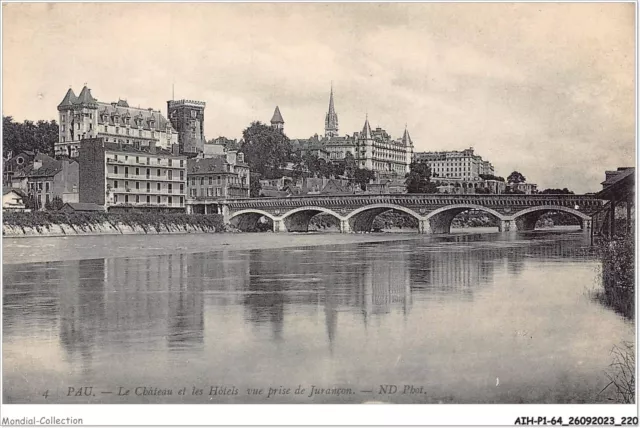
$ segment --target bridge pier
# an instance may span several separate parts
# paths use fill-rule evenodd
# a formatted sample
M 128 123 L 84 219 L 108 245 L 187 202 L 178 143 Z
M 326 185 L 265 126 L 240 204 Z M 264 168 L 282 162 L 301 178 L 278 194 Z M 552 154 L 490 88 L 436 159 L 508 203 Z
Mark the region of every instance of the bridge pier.
M 340 233 L 348 233 L 352 232 L 350 225 L 349 220 L 340 220 Z
M 516 221 L 514 220 L 500 220 L 499 226 L 499 230 L 500 232 L 517 231 Z
M 581 222 L 580 229 L 586 232 L 590 232 L 592 227 L 592 220 L 590 219 L 582 219 Z
M 282 232 L 287 232 L 286 226 L 284 220 L 273 220 L 273 232 L 277 233 Z
M 418 221 L 419 233 L 422 234 L 431 234 L 433 233 L 430 222 L 428 219 L 419 219 Z

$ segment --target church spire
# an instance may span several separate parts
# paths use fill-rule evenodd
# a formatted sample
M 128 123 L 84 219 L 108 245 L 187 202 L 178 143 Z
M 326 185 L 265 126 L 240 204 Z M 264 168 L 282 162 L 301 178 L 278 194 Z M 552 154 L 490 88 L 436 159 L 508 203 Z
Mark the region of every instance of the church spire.
M 333 88 L 331 83 L 330 99 L 329 102 L 329 108 L 325 120 L 325 137 L 335 137 L 339 136 L 338 116 L 335 111 L 333 93 Z

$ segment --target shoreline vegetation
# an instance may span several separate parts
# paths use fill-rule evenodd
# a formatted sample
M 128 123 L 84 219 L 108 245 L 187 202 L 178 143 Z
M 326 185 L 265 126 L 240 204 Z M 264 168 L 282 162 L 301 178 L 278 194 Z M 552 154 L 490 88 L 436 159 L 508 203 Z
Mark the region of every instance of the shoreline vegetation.
M 602 290 L 596 292 L 593 298 L 604 306 L 610 308 L 628 321 L 635 323 L 635 250 L 634 233 L 623 236 L 619 236 L 611 240 L 602 239 L 597 244 L 597 249 L 602 265 Z M 617 403 L 635 403 L 635 344 L 631 342 L 624 342 L 611 349 L 612 363 L 604 372 L 609 382 L 601 392 L 612 389 Z

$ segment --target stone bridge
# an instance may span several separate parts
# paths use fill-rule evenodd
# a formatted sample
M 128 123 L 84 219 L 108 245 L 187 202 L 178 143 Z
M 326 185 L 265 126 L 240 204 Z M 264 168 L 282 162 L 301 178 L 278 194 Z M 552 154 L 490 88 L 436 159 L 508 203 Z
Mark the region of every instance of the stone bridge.
M 228 199 L 221 202 L 222 213 L 225 221 L 245 231 L 256 225 L 262 216 L 272 220 L 274 232 L 307 232 L 312 216 L 323 213 L 334 217 L 339 221 L 341 233 L 370 231 L 375 217 L 388 210 L 403 212 L 417 219 L 420 233 L 449 233 L 452 221 L 456 215 L 469 210 L 479 210 L 498 218 L 500 231 L 533 230 L 539 217 L 544 213 L 562 211 L 573 215 L 580 221 L 582 230 L 589 230 L 591 226 L 591 215 L 600 209 L 605 202 L 590 195 L 546 195 L 541 194 L 527 195 L 518 194 L 494 195 L 388 194 L 390 195 L 311 195 L 296 197 Z

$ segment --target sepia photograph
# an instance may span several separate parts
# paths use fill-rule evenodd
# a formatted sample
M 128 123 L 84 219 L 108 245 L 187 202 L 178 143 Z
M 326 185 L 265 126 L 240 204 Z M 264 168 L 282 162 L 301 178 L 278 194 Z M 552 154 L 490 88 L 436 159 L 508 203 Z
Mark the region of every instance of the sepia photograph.
M 425 408 L 451 415 L 437 424 L 465 424 L 487 405 L 579 405 L 569 412 L 500 406 L 520 413 L 491 421 L 504 425 L 636 425 L 635 229 L 637 4 L 633 2 L 322 3 L 2 2 L 2 406 L 2 425 L 164 424 L 182 407 L 148 405 L 209 404 L 195 409 L 202 412 L 231 405 L 352 405 L 363 414 Z M 241 422 L 272 408 L 230 406 Z M 126 420 L 114 405 L 126 405 L 152 419 Z M 330 406 L 311 406 L 309 411 L 326 418 Z M 317 424 L 309 412 L 298 424 Z M 193 425 L 217 423 L 191 418 Z M 90 419 L 89 407 L 102 416 Z

